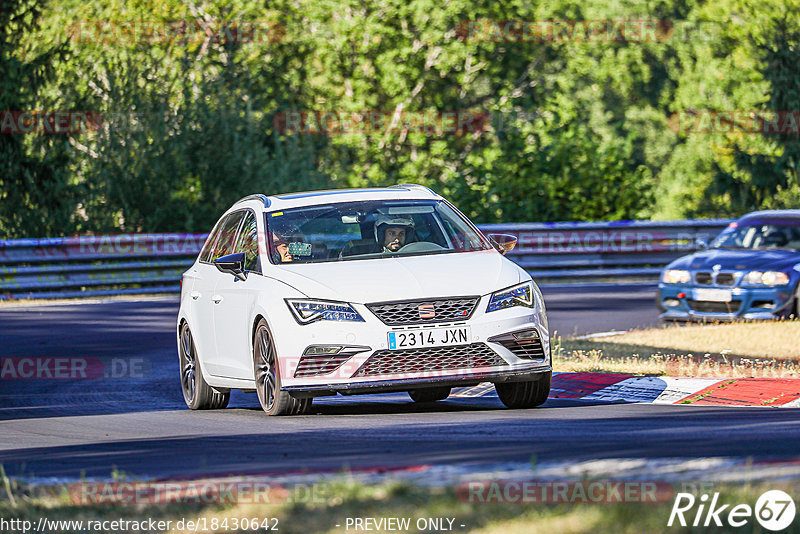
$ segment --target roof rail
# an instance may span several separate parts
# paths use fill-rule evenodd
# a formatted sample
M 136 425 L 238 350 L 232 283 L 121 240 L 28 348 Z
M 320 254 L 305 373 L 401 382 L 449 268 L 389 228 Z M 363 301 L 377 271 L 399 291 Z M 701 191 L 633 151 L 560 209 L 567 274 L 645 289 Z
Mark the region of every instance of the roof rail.
M 236 202 L 237 204 L 241 202 L 252 200 L 259 200 L 263 202 L 265 208 L 270 206 L 270 200 L 266 195 L 262 194 L 253 194 L 242 198 Z
M 430 188 L 419 184 L 407 183 L 405 184 L 398 184 L 387 187 L 390 189 L 412 189 L 416 190 L 427 191 L 433 195 L 437 194 Z

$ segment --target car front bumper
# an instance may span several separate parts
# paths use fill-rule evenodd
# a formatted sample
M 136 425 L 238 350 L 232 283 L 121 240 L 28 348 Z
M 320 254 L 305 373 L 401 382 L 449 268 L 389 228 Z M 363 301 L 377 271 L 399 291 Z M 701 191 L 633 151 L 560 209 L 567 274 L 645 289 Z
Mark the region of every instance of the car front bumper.
M 750 288 L 723 286 L 703 286 L 668 284 L 660 283 L 658 293 L 659 304 L 663 311 L 660 317 L 666 320 L 690 320 L 706 321 L 710 320 L 721 321 L 740 319 L 759 320 L 780 317 L 791 312 L 793 300 L 793 289 L 787 286 L 771 288 Z M 731 290 L 732 301 L 727 304 L 719 302 L 697 300 L 695 289 L 716 289 Z
M 464 348 L 456 351 L 461 359 L 465 353 L 471 353 L 465 346 L 479 347 L 482 353 L 490 355 L 491 365 L 449 365 L 438 368 L 428 365 L 424 370 L 393 372 L 365 375 L 360 371 L 366 362 L 379 352 L 395 371 L 397 366 L 390 364 L 394 358 L 412 361 L 423 354 L 410 350 L 388 350 L 388 333 L 399 329 L 384 324 L 363 305 L 353 304 L 366 322 L 322 321 L 308 325 L 295 325 L 275 335 L 281 370 L 281 387 L 297 396 L 308 395 L 314 396 L 339 393 L 348 394 L 407 390 L 422 386 L 463 386 L 488 381 L 532 380 L 551 370 L 550 343 L 546 318 L 539 304 L 533 308 L 517 307 L 485 313 L 488 297 L 482 297 L 470 320 L 448 323 L 448 327 L 469 326 L 470 334 L 467 344 L 450 346 L 441 348 Z M 312 345 L 339 345 L 352 348 L 354 353 L 333 371 L 311 376 L 295 376 L 305 349 Z M 536 330 L 541 348 L 541 358 L 520 358 L 497 339 L 508 333 Z M 444 325 L 406 326 L 408 332 Z M 463 361 L 478 361 L 466 357 Z

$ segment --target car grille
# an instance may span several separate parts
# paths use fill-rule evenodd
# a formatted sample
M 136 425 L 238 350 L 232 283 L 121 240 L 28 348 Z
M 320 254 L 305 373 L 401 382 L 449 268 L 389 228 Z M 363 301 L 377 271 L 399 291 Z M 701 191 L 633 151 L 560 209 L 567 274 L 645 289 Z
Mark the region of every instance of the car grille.
M 715 275 L 709 272 L 697 272 L 695 275 L 695 282 L 700 285 L 710 285 L 715 283 L 718 285 L 733 285 L 736 280 L 735 273 L 718 273 Z
M 353 376 L 358 377 L 405 373 L 417 373 L 421 372 L 496 366 L 507 365 L 507 362 L 484 343 L 475 343 L 468 345 L 400 350 L 380 350 L 375 352 L 361 367 Z
M 430 299 L 367 304 L 368 309 L 378 317 L 383 323 L 391 326 L 424 324 L 467 320 L 471 317 L 477 305 L 479 297 L 462 297 L 458 298 Z M 434 316 L 423 318 L 424 314 L 431 311 L 431 305 Z
M 352 356 L 352 353 L 347 353 L 343 354 L 304 356 L 300 360 L 293 377 L 303 377 L 329 374 L 337 369 Z
M 687 303 L 692 310 L 700 312 L 715 313 L 737 313 L 741 305 L 741 301 L 735 300 L 728 302 L 694 301 L 696 300 L 687 299 Z
M 735 277 L 733 273 L 719 273 L 716 277 L 716 283 L 719 285 L 733 285 L 735 282 Z
M 695 274 L 695 280 L 697 284 L 708 285 L 712 284 L 713 282 L 712 274 L 705 272 L 699 272 Z

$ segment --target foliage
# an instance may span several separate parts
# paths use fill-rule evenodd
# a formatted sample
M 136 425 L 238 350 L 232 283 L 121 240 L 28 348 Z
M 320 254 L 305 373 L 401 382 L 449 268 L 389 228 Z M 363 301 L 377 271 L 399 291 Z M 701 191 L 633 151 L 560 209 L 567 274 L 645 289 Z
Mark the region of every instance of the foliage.
M 308 0 L 271 2 L 266 6 L 239 0 L 216 0 L 199 4 L 165 0 L 86 2 L 59 0 L 45 4 L 18 0 L 3 2 L 0 13 L 0 110 L 92 110 L 104 117 L 98 130 L 58 135 L 0 135 L 0 237 L 119 231 L 205 231 L 235 199 L 254 192 L 275 193 L 307 189 L 376 186 L 407 182 L 422 183 L 451 198 L 464 212 L 482 222 L 499 222 L 731 216 L 756 208 L 798 207 L 800 146 L 797 135 L 687 132 L 675 128 L 674 115 L 689 111 L 798 110 L 800 102 L 798 8 L 793 0 L 765 4 L 751 0 L 652 0 L 635 4 L 623 1 L 457 0 L 443 4 L 427 0 Z M 295 111 L 485 113 L 491 126 L 474 132 L 293 133 L 278 128 L 280 113 Z M 657 40 L 549 40 L 510 42 L 469 32 L 469 21 L 662 20 Z M 92 20 L 120 25 L 129 21 L 214 23 L 261 20 L 270 30 L 270 39 L 251 41 L 218 34 L 192 39 L 119 39 L 120 33 L 93 34 Z

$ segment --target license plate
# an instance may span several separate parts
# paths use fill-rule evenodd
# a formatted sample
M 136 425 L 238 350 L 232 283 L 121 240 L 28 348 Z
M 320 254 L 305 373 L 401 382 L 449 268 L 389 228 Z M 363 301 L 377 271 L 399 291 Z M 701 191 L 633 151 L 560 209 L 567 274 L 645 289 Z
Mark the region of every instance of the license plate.
M 699 301 L 722 302 L 732 302 L 732 295 L 731 290 L 725 289 L 694 289 L 694 300 Z
M 388 346 L 390 350 L 458 345 L 469 343 L 470 337 L 470 327 L 436 328 L 390 332 L 388 334 Z

